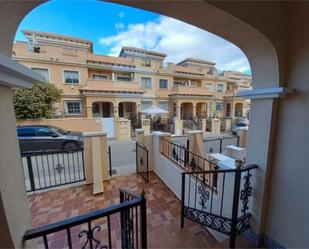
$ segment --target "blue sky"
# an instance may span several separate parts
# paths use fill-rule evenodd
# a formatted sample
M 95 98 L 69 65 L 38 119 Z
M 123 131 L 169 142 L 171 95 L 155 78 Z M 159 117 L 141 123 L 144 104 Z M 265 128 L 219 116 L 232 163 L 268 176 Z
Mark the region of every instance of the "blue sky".
M 133 46 L 148 49 L 150 49 L 168 54 L 167 61 L 174 62 L 180 61 L 186 57 L 192 57 L 210 60 L 217 62 L 217 67 L 221 70 L 237 70 L 250 73 L 250 69 L 248 61 L 242 51 L 232 44 L 210 33 L 174 19 L 166 17 L 153 13 L 129 7 L 105 2 L 92 0 L 77 1 L 69 0 L 65 1 L 59 0 L 55 0 L 44 4 L 36 8 L 26 16 L 20 25 L 16 34 L 15 40 L 26 40 L 21 31 L 27 29 L 75 36 L 93 41 L 95 53 L 105 54 L 117 56 L 121 46 Z

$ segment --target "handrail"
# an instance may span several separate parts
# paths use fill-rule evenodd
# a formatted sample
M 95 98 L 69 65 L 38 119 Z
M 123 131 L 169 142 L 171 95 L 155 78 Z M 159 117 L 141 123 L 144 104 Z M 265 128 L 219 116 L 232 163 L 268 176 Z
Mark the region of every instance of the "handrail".
M 193 155 L 201 158 L 209 162 L 209 163 L 213 163 L 212 161 L 206 158 L 205 158 L 202 156 L 196 153 L 189 150 L 185 147 L 178 144 L 172 142 L 168 140 L 163 137 L 161 137 L 162 140 L 167 142 L 174 146 L 179 147 L 183 149 Z
M 21 157 L 33 156 L 46 155 L 59 154 L 63 153 L 65 154 L 78 152 L 83 151 L 83 148 L 78 148 L 80 149 L 68 150 L 55 150 L 45 151 L 43 150 L 39 151 L 25 152 L 21 152 Z
M 258 165 L 254 164 L 249 165 L 243 166 L 242 167 L 238 169 L 239 168 L 231 169 L 219 169 L 203 171 L 186 171 L 181 173 L 184 174 L 186 175 L 189 174 L 201 174 L 218 173 L 231 173 L 239 171 L 239 172 L 243 172 L 254 169 L 258 168 Z
M 89 222 L 89 221 L 93 220 L 117 213 L 124 209 L 132 208 L 138 206 L 144 199 L 143 195 L 139 197 L 113 206 L 94 211 L 93 212 L 81 215 L 61 221 L 55 222 L 50 224 L 27 230 L 24 235 L 24 240 L 28 240 L 45 235 L 63 230 L 69 227 L 71 227 L 85 223 Z

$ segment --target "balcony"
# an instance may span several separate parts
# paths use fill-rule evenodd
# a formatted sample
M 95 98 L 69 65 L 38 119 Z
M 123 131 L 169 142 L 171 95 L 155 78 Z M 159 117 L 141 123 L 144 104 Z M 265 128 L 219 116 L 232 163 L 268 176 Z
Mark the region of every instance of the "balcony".
M 172 91 L 173 92 L 169 95 L 172 96 L 201 96 L 212 97 L 213 95 L 213 93 L 209 91 L 209 89 L 204 87 L 196 86 L 181 86 L 177 85 L 179 86 L 173 86 Z
M 81 91 L 86 92 L 102 92 L 123 93 L 133 93 L 142 94 L 146 91 L 144 89 L 140 87 L 139 83 L 134 81 L 118 81 L 99 79 L 87 79 L 85 85 L 80 88 Z

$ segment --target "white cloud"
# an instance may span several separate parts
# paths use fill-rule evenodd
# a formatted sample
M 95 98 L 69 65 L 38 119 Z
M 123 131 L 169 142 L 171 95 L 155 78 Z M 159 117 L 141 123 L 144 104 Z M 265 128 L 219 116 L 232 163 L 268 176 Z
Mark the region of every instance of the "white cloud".
M 123 12 L 119 12 L 118 15 L 119 18 L 124 18 L 125 16 L 125 12 L 121 11 Z
M 161 17 L 157 20 L 144 23 L 132 24 L 128 25 L 126 29 L 119 31 L 115 36 L 104 37 L 100 39 L 100 45 L 107 47 L 110 51 L 110 55 L 118 56 L 122 46 L 129 46 L 147 49 L 149 49 L 167 54 L 166 62 L 178 62 L 188 57 L 204 59 L 213 61 L 217 63 L 217 68 L 221 70 L 231 70 L 246 71 L 251 70 L 247 59 L 243 52 L 237 47 L 231 43 L 217 36 L 193 26 L 168 17 Z
M 120 29 L 124 29 L 125 28 L 125 24 L 121 22 L 118 22 L 115 24 L 115 28 L 119 30 Z

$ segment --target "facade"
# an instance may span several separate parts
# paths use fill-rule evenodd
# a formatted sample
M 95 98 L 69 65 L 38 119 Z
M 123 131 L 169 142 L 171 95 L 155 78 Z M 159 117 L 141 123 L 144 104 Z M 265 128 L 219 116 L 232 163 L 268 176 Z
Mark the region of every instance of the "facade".
M 29 42 L 16 42 L 13 47 L 13 59 L 41 74 L 49 82 L 63 90 L 61 101 L 55 105 L 55 117 L 121 117 L 132 120 L 140 118 L 139 112 L 152 105 L 171 111 L 168 118 L 176 117 L 183 119 L 216 117 L 247 117 L 250 104 L 243 99 L 235 96 L 236 92 L 243 89 L 247 90 L 251 88 L 251 77 L 239 72 L 228 71 L 218 72 L 214 62 L 198 59 L 188 58 L 176 64 L 165 62 L 166 54 L 132 47 L 123 47 L 118 57 L 93 54 L 93 45 L 91 41 L 73 37 L 42 32 L 30 31 L 23 31 Z

